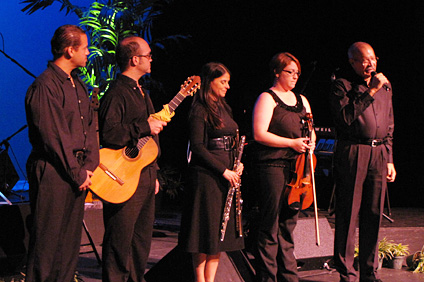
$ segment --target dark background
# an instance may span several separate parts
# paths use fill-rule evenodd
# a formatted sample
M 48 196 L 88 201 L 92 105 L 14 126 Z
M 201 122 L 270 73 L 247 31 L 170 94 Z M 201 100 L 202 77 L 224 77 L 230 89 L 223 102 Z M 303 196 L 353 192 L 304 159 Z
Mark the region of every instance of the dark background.
M 258 95 L 271 85 L 267 64 L 276 52 L 289 51 L 301 61 L 302 73 L 295 91 L 302 91 L 311 104 L 315 125 L 321 127 L 333 127 L 327 100 L 332 74 L 341 75 L 350 67 L 347 63 L 347 49 L 353 42 L 364 41 L 371 44 L 379 58 L 378 71 L 383 72 L 391 81 L 394 94 L 393 100 L 395 115 L 395 144 L 394 148 L 395 164 L 398 174 L 396 182 L 389 185 L 391 204 L 397 206 L 423 206 L 424 197 L 421 173 L 423 168 L 421 138 L 423 99 L 420 85 L 423 80 L 421 66 L 423 61 L 424 15 L 422 2 L 416 1 L 389 3 L 381 1 L 195 1 L 174 1 L 155 24 L 154 29 L 156 35 L 180 33 L 190 34 L 192 38 L 182 51 L 174 51 L 168 55 L 158 52 L 153 64 L 153 77 L 172 87 L 164 97 L 154 97 L 163 104 L 176 94 L 175 85 L 183 81 L 187 76 L 198 73 L 202 65 L 210 61 L 218 61 L 224 63 L 232 73 L 227 99 L 232 108 L 242 133 L 250 137 L 252 108 Z M 182 163 L 187 145 L 186 114 L 192 100 L 183 103 L 177 114 L 161 136 L 163 155 L 161 163 Z M 316 188 L 327 190 L 332 188 L 325 182 L 326 187 Z
M 347 68 L 347 49 L 354 41 L 364 41 L 371 44 L 379 58 L 378 71 L 383 72 L 391 82 L 394 95 L 393 99 L 395 115 L 395 144 L 394 149 L 395 165 L 398 174 L 396 182 L 389 185 L 391 206 L 424 206 L 423 180 L 422 173 L 423 167 L 422 127 L 424 123 L 421 113 L 424 103 L 421 91 L 424 38 L 424 11 L 422 1 L 416 0 L 399 2 L 385 1 L 228 1 L 177 0 L 164 9 L 164 14 L 158 17 L 153 26 L 154 38 L 175 34 L 191 35 L 191 39 L 184 42 L 178 47 L 171 45 L 165 51 L 153 49 L 152 78 L 162 83 L 162 89 L 152 89 L 152 97 L 156 106 L 165 104 L 175 96 L 184 80 L 191 75 L 198 74 L 202 65 L 211 61 L 223 62 L 232 73 L 227 99 L 232 108 L 242 133 L 250 137 L 252 109 L 257 96 L 271 85 L 268 69 L 268 62 L 275 53 L 285 51 L 292 53 L 301 61 L 302 73 L 295 91 L 301 91 L 308 98 L 313 111 L 315 125 L 321 127 L 333 127 L 327 100 L 329 92 L 330 78 L 333 73 L 340 76 Z M 51 58 L 49 42 L 54 30 L 60 25 L 68 23 L 78 24 L 76 16 L 65 16 L 56 5 L 29 16 L 19 12 L 23 5 L 11 4 L 1 4 L 13 6 L 13 11 L 0 10 L 0 31 L 4 35 L 8 53 L 38 76 L 45 68 L 47 60 Z M 0 141 L 9 136 L 26 123 L 23 102 L 26 90 L 33 79 L 0 54 Z M 176 111 L 176 115 L 161 135 L 162 152 L 161 165 L 175 167 L 184 171 L 187 142 L 187 115 L 192 98 L 187 98 Z M 24 167 L 30 149 L 26 130 L 13 138 L 11 143 L 17 157 L 12 159 L 16 167 Z M 328 183 L 322 189 L 331 190 Z M 24 173 L 19 171 L 20 177 L 24 179 Z M 85 3 L 92 1 L 79 0 Z

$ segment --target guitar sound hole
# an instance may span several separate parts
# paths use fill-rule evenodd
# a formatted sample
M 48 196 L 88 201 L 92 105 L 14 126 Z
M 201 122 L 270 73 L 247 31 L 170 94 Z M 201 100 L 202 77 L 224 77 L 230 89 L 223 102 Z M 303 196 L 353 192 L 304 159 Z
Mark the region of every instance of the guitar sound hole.
M 128 156 L 130 158 L 136 158 L 138 155 L 139 151 L 136 147 L 132 148 L 127 148 L 129 147 L 125 148 L 125 152 L 126 156 Z

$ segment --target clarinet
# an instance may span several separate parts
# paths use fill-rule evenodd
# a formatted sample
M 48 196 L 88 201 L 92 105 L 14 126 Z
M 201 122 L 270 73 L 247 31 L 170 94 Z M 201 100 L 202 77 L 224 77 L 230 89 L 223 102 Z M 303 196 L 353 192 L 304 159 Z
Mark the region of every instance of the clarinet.
M 235 193 L 236 197 L 236 229 L 239 237 L 242 237 L 243 235 L 242 216 L 242 205 L 243 201 L 241 195 L 241 188 L 240 190 L 241 183 L 238 184 L 240 185 L 237 185 Z
M 227 226 L 230 214 L 232 204 L 234 195 L 236 192 L 236 199 L 239 198 L 239 201 L 236 202 L 236 204 L 240 209 L 237 209 L 237 218 L 239 219 L 237 223 L 237 229 L 241 237 L 242 235 L 242 229 L 238 226 L 241 225 L 241 200 L 240 187 L 241 183 L 239 182 L 235 185 L 230 187 L 228 191 L 226 200 L 223 212 L 221 227 L 221 233 L 220 240 L 223 241 L 225 236 Z M 237 151 L 235 158 L 233 171 L 236 171 L 240 164 L 241 159 L 243 152 L 245 140 L 245 136 L 242 136 L 238 146 Z

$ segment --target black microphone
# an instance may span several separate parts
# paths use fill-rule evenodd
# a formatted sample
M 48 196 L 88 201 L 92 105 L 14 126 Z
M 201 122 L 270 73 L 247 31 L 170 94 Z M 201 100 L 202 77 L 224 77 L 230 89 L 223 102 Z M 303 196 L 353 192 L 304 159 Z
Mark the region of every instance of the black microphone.
M 384 84 L 383 87 L 386 91 L 390 91 L 391 89 L 388 85 Z M 371 77 L 373 77 L 377 74 L 374 70 L 372 73 L 371 71 Z

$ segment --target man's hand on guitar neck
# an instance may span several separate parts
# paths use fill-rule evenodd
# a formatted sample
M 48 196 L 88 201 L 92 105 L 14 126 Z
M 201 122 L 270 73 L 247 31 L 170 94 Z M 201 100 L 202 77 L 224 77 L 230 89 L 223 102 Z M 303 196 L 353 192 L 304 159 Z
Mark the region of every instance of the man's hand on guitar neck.
M 147 120 L 149 124 L 151 130 L 151 134 L 154 135 L 158 135 L 163 129 L 163 127 L 167 125 L 167 122 L 161 121 L 152 117 L 149 117 Z

